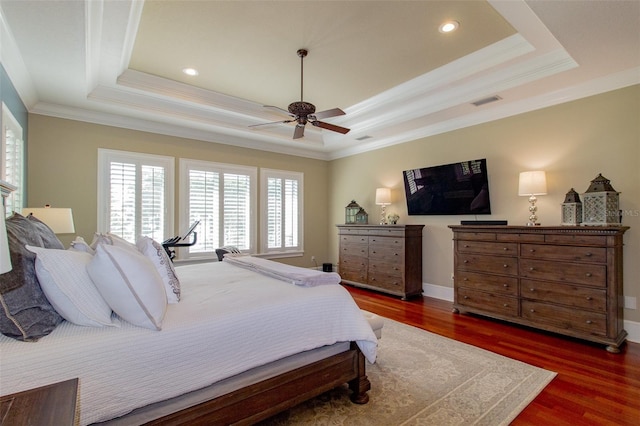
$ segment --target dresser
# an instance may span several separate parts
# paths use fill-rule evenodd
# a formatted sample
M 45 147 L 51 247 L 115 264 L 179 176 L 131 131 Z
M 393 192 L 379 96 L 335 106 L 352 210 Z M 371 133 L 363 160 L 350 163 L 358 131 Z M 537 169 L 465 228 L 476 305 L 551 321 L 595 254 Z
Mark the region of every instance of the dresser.
M 578 226 L 564 227 L 488 226 L 450 226 L 454 235 L 454 312 L 471 312 L 607 345 L 608 352 L 617 353 L 627 334 L 623 327 L 623 234 L 629 227 L 592 227 Z
M 422 294 L 422 230 L 425 225 L 337 225 L 340 243 L 339 252 L 339 272 L 344 283 L 375 290 L 402 297 L 403 299 Z

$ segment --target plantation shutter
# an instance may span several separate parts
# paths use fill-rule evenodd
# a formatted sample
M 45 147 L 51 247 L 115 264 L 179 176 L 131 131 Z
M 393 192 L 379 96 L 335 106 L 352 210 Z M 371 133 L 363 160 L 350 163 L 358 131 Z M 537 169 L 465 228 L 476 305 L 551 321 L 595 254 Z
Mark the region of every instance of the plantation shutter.
M 24 151 L 23 130 L 17 121 L 7 108 L 5 104 L 2 104 L 3 131 L 2 135 L 4 159 L 2 179 L 18 188 L 10 194 L 5 201 L 5 210 L 7 214 L 17 211 L 20 212 L 23 206 L 24 182 Z
M 263 198 L 263 210 L 267 218 L 263 218 L 263 234 L 265 251 L 279 252 L 302 251 L 301 229 L 302 207 L 301 189 L 302 175 L 298 173 L 263 169 L 263 190 L 266 194 Z
M 99 211 L 98 229 L 115 234 L 134 244 L 139 236 L 146 236 L 161 243 L 172 232 L 173 218 L 168 207 L 173 205 L 173 158 L 108 150 L 99 150 L 98 212 Z
M 181 253 L 181 257 L 207 257 L 214 254 L 216 248 L 231 245 L 245 252 L 254 252 L 255 230 L 255 206 L 256 178 L 257 172 L 256 168 L 186 159 L 181 159 L 181 206 L 184 218 L 188 218 L 188 224 L 201 221 L 195 230 L 197 234 L 196 244 L 185 248 Z M 183 218 L 182 227 L 189 226 Z

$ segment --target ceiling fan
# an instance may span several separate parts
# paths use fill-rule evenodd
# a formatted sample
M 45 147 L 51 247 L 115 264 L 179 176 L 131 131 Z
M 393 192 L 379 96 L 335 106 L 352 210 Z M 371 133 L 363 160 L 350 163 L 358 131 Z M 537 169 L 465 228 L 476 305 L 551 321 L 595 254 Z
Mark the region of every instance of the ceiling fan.
M 287 123 L 296 122 L 293 139 L 298 139 L 303 137 L 306 123 L 310 123 L 314 126 L 343 134 L 349 133 L 350 129 L 321 121 L 318 120 L 346 114 L 340 108 L 335 108 L 319 112 L 315 112 L 315 105 L 303 101 L 303 61 L 309 52 L 305 49 L 298 49 L 297 54 L 301 59 L 301 92 L 300 101 L 291 103 L 288 107 L 288 111 L 278 107 L 269 105 L 263 107 L 288 115 L 291 119 L 267 123 L 256 124 L 248 127 L 254 127 L 277 123 Z

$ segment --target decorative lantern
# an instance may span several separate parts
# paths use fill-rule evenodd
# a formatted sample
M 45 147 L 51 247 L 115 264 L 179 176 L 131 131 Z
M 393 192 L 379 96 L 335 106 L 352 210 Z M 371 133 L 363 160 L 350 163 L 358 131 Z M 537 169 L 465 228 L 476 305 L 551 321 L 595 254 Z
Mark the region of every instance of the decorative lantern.
M 368 224 L 368 215 L 366 211 L 362 208 L 360 208 L 355 217 L 356 219 L 356 223 L 359 224 Z
M 356 215 L 361 209 L 361 208 L 354 199 L 349 204 L 345 209 L 345 224 L 355 224 L 356 222 Z
M 583 195 L 583 225 L 591 225 L 602 226 L 620 224 L 619 193 L 611 186 L 610 181 L 599 173 L 587 190 Z
M 580 224 L 582 220 L 582 204 L 580 200 L 579 195 L 572 187 L 569 192 L 566 194 L 564 202 L 562 204 L 562 218 L 561 225 L 570 225 L 574 226 Z

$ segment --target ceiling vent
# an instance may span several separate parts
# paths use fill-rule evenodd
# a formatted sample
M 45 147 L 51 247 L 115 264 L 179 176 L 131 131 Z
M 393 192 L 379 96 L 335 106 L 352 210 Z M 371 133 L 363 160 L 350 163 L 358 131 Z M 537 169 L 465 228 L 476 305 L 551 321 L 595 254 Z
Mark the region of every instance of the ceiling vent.
M 498 101 L 502 99 L 500 96 L 494 95 L 496 96 L 493 96 L 478 100 L 479 101 L 472 102 L 472 106 L 473 105 L 477 107 L 493 102 Z

